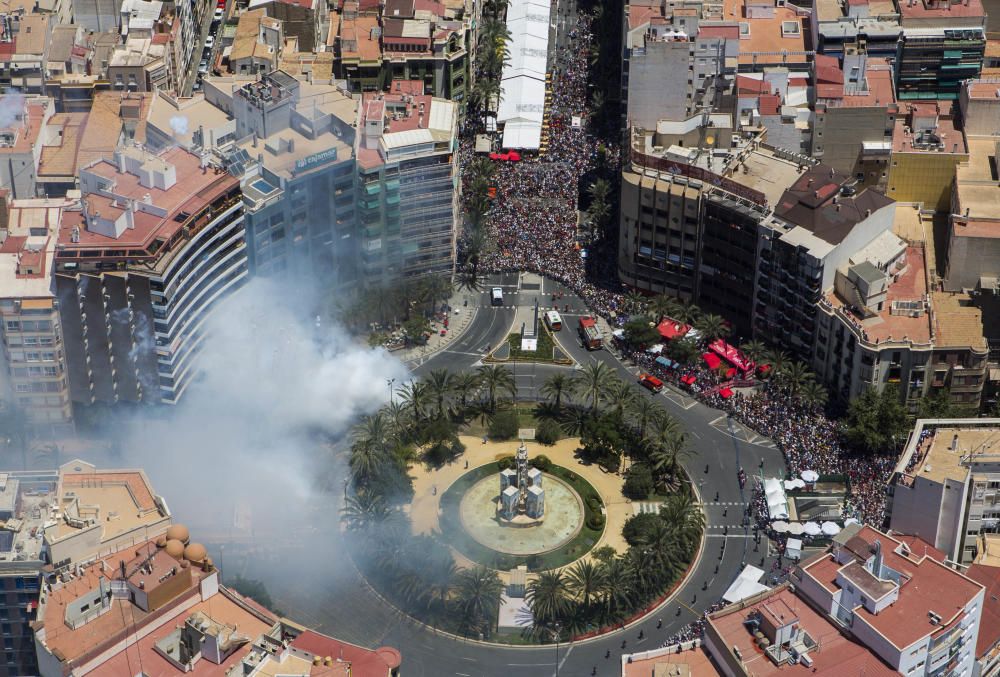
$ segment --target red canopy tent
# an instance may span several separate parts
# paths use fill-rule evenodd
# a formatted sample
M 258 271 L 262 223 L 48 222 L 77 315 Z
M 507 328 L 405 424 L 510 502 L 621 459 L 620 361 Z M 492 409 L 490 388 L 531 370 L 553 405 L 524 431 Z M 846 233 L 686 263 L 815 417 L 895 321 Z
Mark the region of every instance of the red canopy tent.
M 727 387 L 725 387 L 719 390 L 719 394 L 723 399 L 727 399 L 731 398 L 734 394 L 732 390 Z
M 752 371 L 755 367 L 755 363 L 743 356 L 738 349 L 730 345 L 721 339 L 717 339 L 709 345 L 709 349 L 739 369 L 744 372 Z
M 714 354 L 710 352 L 705 352 L 702 356 L 705 362 L 709 368 L 714 369 L 718 368 L 720 366 L 721 362 L 720 358 Z
M 737 373 L 737 372 L 736 368 L 732 367 L 727 370 L 726 375 L 727 378 L 733 378 Z
M 521 160 L 521 157 L 519 153 L 515 151 L 510 151 L 508 155 L 509 161 L 513 162 L 517 162 Z
M 690 330 L 690 326 L 679 322 L 668 317 L 664 316 L 658 325 L 657 329 L 663 339 L 667 340 L 671 340 L 685 336 Z

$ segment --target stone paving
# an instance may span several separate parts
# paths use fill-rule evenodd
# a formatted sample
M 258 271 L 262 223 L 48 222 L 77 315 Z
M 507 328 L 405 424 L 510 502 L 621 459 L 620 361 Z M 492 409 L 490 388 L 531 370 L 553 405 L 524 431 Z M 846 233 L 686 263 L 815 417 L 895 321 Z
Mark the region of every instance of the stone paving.
M 431 533 L 440 530 L 440 497 L 449 486 L 471 469 L 493 462 L 504 456 L 514 455 L 518 441 L 498 442 L 487 441 L 484 445 L 482 438 L 462 436 L 461 440 L 467 449 L 457 460 L 437 470 L 429 470 L 419 463 L 411 468 L 415 497 L 408 509 L 414 534 Z M 549 447 L 528 442 L 529 457 L 544 454 L 555 464 L 576 472 L 596 489 L 604 501 L 606 513 L 606 528 L 595 548 L 607 545 L 623 553 L 628 547 L 621 534 L 626 520 L 633 515 L 632 502 L 622 495 L 623 477 L 606 472 L 597 465 L 583 465 L 573 456 L 579 445 L 579 438 L 566 438 Z M 468 561 L 459 556 L 455 560 L 461 565 L 470 565 Z

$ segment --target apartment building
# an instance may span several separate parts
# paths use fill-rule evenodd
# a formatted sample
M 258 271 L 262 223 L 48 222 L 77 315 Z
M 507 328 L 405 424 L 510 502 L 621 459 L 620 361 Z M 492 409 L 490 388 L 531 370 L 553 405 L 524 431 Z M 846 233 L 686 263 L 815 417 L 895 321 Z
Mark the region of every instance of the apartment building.
M 151 37 L 129 37 L 124 44 L 116 48 L 112 53 L 107 69 L 107 76 L 113 89 L 131 92 L 152 92 L 160 89 L 172 91 L 176 88 L 180 74 L 174 72 L 168 35 L 161 33 Z
M 949 559 L 960 564 L 969 564 L 980 554 L 981 536 L 1000 533 L 1000 419 L 975 419 L 918 420 L 895 468 L 889 487 L 891 515 L 890 523 L 893 530 L 918 536 L 944 552 Z
M 233 95 L 233 115 L 238 148 L 223 156 L 228 170 L 241 179 L 247 227 L 249 266 L 254 275 L 298 275 L 333 286 L 356 284 L 359 271 L 359 246 L 356 230 L 354 128 L 358 104 L 335 86 L 303 83 L 278 70 L 258 81 L 237 86 Z
M 951 103 L 943 102 L 907 103 L 896 116 L 892 139 L 892 151 L 887 183 L 887 195 L 898 202 L 917 203 L 927 210 L 945 212 L 949 210 L 956 165 L 969 161 L 968 151 L 965 139 L 953 116 Z
M 896 57 L 896 85 L 899 100 L 957 100 L 963 80 L 978 78 L 981 71 L 986 42 L 985 35 L 986 13 L 980 0 L 896 0 L 902 32 Z
M 825 65 L 839 74 L 838 82 L 817 82 L 815 88 L 815 113 L 811 155 L 839 172 L 852 177 L 857 181 L 856 188 L 873 187 L 885 193 L 887 183 L 895 121 L 900 109 L 895 99 L 892 66 L 885 59 L 869 57 L 864 53 L 848 47 L 843 69 L 835 60 Z M 822 63 L 819 54 L 816 63 Z
M 331 15 L 327 44 L 334 54 L 333 70 L 336 78 L 346 80 L 351 92 L 383 90 L 394 80 L 419 80 L 429 95 L 463 102 L 467 92 L 467 76 L 470 65 L 469 48 L 473 32 L 471 20 L 462 7 L 450 7 L 442 3 L 413 0 L 389 0 L 382 6 L 371 6 L 359 9 L 356 3 L 348 3 Z
M 982 311 L 966 296 L 935 291 L 929 282 L 928 249 L 922 240 L 905 241 L 890 233 L 851 255 L 848 261 L 837 269 L 834 287 L 825 291 L 819 303 L 816 340 L 812 365 L 818 376 L 830 386 L 832 394 L 846 402 L 870 387 L 882 391 L 888 384 L 898 389 L 902 401 L 913 411 L 919 398 L 942 392 L 954 407 L 970 413 L 978 412 L 986 379 L 988 348 L 984 335 Z
M 459 214 L 458 199 L 458 103 L 422 94 L 419 83 L 409 83 L 412 94 L 402 92 L 402 82 L 389 93 L 364 95 L 360 119 L 358 147 L 358 222 L 362 232 L 361 261 L 364 280 L 381 286 L 399 277 L 412 277 L 431 274 L 453 276 L 455 268 Z
M 997 182 L 997 161 L 1000 154 L 1000 135 L 986 136 L 972 136 L 967 136 L 968 161 L 956 166 L 948 228 L 947 262 L 944 273 L 944 286 L 949 291 L 978 290 L 990 293 L 997 287 L 996 281 L 1000 276 L 1000 187 Z
M 893 246 L 891 231 L 896 207 L 892 201 L 874 190 L 854 188 L 854 179 L 823 165 L 815 165 L 798 177 L 777 202 L 772 216 L 760 224 L 761 239 L 754 309 L 754 335 L 784 346 L 806 360 L 813 354 L 816 336 L 818 305 L 824 291 L 833 288 L 837 270 L 860 250 L 869 247 L 880 249 Z
M 210 315 L 223 299 L 243 285 L 248 275 L 240 185 L 236 178 L 179 146 L 157 154 L 136 146 L 119 149 L 111 160 L 102 160 L 80 171 L 82 199 L 79 211 L 64 213 L 54 265 L 73 401 L 83 404 L 129 402 L 176 403 L 198 372 L 197 359 Z
M 946 565 L 940 552 L 921 552 L 919 540 L 897 538 L 867 526 L 850 525 L 836 536 L 828 551 L 800 565 L 792 575 L 797 594 L 853 639 L 868 648 L 893 670 L 904 675 L 951 675 L 972 674 L 976 663 L 976 641 L 979 634 L 985 593 L 983 586 Z M 870 674 L 866 668 L 853 670 L 851 674 Z
M 74 206 L 74 201 L 65 199 L 41 199 L 11 200 L 7 193 L 0 208 L 0 333 L 2 339 L 4 363 L 0 373 L 0 396 L 22 416 L 30 429 L 37 432 L 62 433 L 72 429 L 72 410 L 58 303 L 52 273 L 59 229 L 63 211 Z
M 286 36 L 296 39 L 299 51 L 308 52 L 318 51 L 320 46 L 325 43 L 325 37 L 322 33 L 322 28 L 326 23 L 328 15 L 327 3 L 317 0 L 251 0 L 248 6 L 249 10 L 263 10 L 266 16 L 280 21 Z
M 170 525 L 170 512 L 163 499 L 155 495 L 144 473 L 138 470 L 100 470 L 86 462 L 75 460 L 53 470 L 0 473 L 0 518 L 6 522 L 0 529 L 0 616 L 3 620 L 4 648 L 0 656 L 0 675 L 40 675 L 35 649 L 34 626 L 42 617 L 38 609 L 46 598 L 47 585 L 68 580 L 82 563 L 128 548 L 164 533 Z
M 283 22 L 267 16 L 263 8 L 242 13 L 239 18 L 233 43 L 229 56 L 229 72 L 240 75 L 252 75 L 268 73 L 276 69 L 284 42 Z
M 896 59 L 902 29 L 899 24 L 899 14 L 894 0 L 853 0 L 847 3 L 836 0 L 813 0 L 809 21 L 813 48 L 820 54 L 831 56 L 841 60 L 851 51 L 865 53 L 874 58 Z
M 48 132 L 47 125 L 55 111 L 52 100 L 40 97 L 19 100 L 15 97 L 10 105 L 13 110 L 13 120 L 3 120 L 8 125 L 0 129 L 0 185 L 11 191 L 13 197 L 19 199 L 37 197 L 36 181 L 38 166 Z

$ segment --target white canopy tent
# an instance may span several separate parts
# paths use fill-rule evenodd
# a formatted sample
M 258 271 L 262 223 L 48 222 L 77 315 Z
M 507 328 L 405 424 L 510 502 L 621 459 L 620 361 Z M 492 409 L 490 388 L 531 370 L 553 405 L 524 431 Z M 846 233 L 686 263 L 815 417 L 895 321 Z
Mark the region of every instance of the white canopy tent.
M 775 478 L 766 479 L 764 485 L 769 515 L 772 520 L 777 519 L 787 519 L 789 515 L 787 508 L 787 500 L 785 492 L 782 485 L 782 481 Z
M 764 574 L 763 570 L 748 564 L 740 573 L 735 580 L 724 593 L 723 598 L 727 603 L 735 603 L 752 596 L 768 590 L 770 588 L 758 582 Z
M 786 544 L 785 557 L 796 560 L 800 560 L 802 553 L 802 546 L 803 544 L 801 539 L 792 538 L 788 538 Z

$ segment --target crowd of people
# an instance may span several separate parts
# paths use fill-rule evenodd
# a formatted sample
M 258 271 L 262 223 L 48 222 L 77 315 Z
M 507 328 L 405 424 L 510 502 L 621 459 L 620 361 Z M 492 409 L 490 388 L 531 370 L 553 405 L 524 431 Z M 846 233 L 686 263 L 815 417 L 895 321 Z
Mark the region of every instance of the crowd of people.
M 496 188 L 496 196 L 487 217 L 489 247 L 480 260 L 480 270 L 485 273 L 528 271 L 543 274 L 562 283 L 584 299 L 593 311 L 607 318 L 617 315 L 625 306 L 621 285 L 617 282 L 614 261 L 599 257 L 587 258 L 587 240 L 578 236 L 577 221 L 579 194 L 584 178 L 592 173 L 600 157 L 607 167 L 618 168 L 620 151 L 616 145 L 602 142 L 588 131 L 588 57 L 594 47 L 590 16 L 582 13 L 568 33 L 574 37 L 570 43 L 553 51 L 551 97 L 547 105 L 548 119 L 546 152 L 536 157 L 525 154 L 519 162 L 497 162 L 491 182 Z M 466 162 L 474 156 L 471 138 L 465 138 L 461 151 Z

